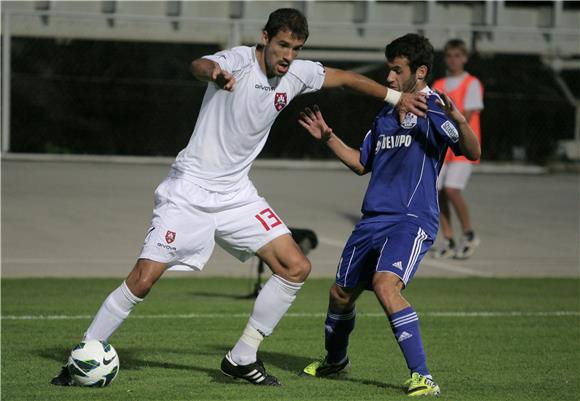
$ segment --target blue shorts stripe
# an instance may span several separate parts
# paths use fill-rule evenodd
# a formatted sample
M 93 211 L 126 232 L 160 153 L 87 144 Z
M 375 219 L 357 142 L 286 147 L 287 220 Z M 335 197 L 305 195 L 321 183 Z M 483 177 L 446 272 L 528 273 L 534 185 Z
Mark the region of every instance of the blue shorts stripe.
M 403 277 L 403 281 L 406 285 L 410 275 L 417 260 L 421 252 L 422 245 L 424 241 L 427 237 L 426 233 L 420 228 L 418 229 L 417 235 L 415 239 L 413 247 L 409 261 L 405 270 L 405 273 Z
M 388 237 L 387 237 L 384 242 L 382 247 L 378 258 L 377 257 L 377 262 L 375 267 L 375 271 L 378 271 L 378 269 L 382 254 L 383 254 L 384 247 L 385 247 L 388 241 Z
M 432 234 L 428 234 L 423 226 L 419 225 L 414 218 L 405 217 L 405 219 L 394 221 L 367 221 L 363 219 L 355 227 L 345 246 L 340 259 L 336 277 L 336 284 L 345 288 L 354 288 L 360 284 L 364 284 L 366 288 L 371 289 L 372 277 L 377 272 L 390 272 L 398 276 L 405 286 L 410 282 L 418 267 L 420 261 L 433 241 Z
M 352 254 L 350 259 L 349 260 L 349 264 L 348 264 L 346 272 L 344 278 L 344 285 L 346 286 L 348 274 L 350 269 L 351 264 L 355 254 L 356 250 L 356 246 L 354 246 Z

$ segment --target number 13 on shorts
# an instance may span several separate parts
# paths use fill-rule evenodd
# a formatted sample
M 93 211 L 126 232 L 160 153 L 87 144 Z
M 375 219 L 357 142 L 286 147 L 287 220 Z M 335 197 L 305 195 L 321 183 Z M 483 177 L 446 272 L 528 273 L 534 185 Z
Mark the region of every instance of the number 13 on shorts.
M 266 208 L 259 212 L 255 217 L 262 225 L 266 231 L 270 231 L 273 228 L 282 224 L 282 223 L 278 216 L 273 212 L 271 208 Z

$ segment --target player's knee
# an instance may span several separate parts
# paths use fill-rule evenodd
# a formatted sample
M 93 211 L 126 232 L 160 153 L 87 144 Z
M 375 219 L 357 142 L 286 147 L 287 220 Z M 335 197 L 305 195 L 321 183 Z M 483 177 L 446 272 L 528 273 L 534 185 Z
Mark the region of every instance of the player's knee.
M 394 304 L 399 302 L 401 298 L 402 283 L 399 279 L 395 280 L 393 276 L 393 279 L 387 280 L 373 280 L 373 290 L 381 300 L 383 304 L 388 307 Z
M 152 287 L 159 278 L 164 270 L 164 269 L 159 263 L 142 259 L 138 261 L 134 268 L 127 278 L 126 281 L 127 286 L 132 293 L 139 298 L 143 298 L 148 294 Z
M 337 285 L 333 285 L 330 290 L 329 295 L 330 304 L 332 309 L 340 311 L 343 310 L 347 310 L 351 309 L 354 304 L 351 295 L 347 293 L 339 287 Z
M 306 257 L 302 255 L 302 256 L 293 260 L 288 269 L 289 280 L 295 282 L 300 283 L 305 281 L 309 275 L 311 271 L 311 265 L 310 261 Z

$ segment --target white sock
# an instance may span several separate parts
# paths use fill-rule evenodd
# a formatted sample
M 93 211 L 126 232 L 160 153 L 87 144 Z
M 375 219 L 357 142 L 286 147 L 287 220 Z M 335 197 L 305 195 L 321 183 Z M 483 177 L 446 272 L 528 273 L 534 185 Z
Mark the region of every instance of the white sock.
M 257 350 L 264 337 L 270 335 L 278 323 L 292 304 L 299 289 L 302 287 L 303 283 L 294 283 L 286 280 L 276 275 L 272 275 L 260 292 L 255 302 L 252 314 L 246 327 L 243 334 L 234 347 L 231 352 L 232 359 L 237 363 L 241 365 L 245 365 L 255 362 L 257 358 Z
M 256 361 L 257 357 L 257 351 L 264 337 L 258 330 L 253 327 L 248 322 L 241 337 L 231 351 L 232 360 L 240 365 L 247 365 Z
M 91 324 L 85 333 L 84 340 L 90 340 L 95 339 L 103 341 L 107 341 L 108 339 L 123 322 L 128 316 L 135 305 L 143 301 L 143 299 L 136 297 L 127 286 L 124 282 L 108 296 L 95 316 Z

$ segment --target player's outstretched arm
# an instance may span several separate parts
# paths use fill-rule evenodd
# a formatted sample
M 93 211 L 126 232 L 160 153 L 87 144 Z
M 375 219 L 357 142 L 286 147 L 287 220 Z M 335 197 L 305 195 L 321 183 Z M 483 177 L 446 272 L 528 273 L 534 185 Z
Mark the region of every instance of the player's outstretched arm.
M 221 89 L 229 91 L 233 91 L 235 86 L 235 77 L 229 72 L 221 69 L 220 65 L 217 63 L 207 59 L 201 58 L 193 61 L 191 65 L 191 70 L 194 76 L 199 80 L 207 82 L 210 81 L 215 82 L 217 86 Z
M 300 113 L 298 122 L 316 139 L 326 144 L 343 163 L 358 175 L 362 175 L 366 173 L 364 167 L 360 162 L 360 150 L 352 148 L 345 144 L 339 137 L 335 135 L 332 129 L 326 123 L 318 106 L 314 105 L 311 109 L 306 107 L 305 111 Z
M 420 92 L 410 93 L 402 93 L 386 87 L 360 74 L 350 71 L 346 71 L 329 67 L 325 67 L 326 73 L 323 88 L 342 87 L 346 87 L 360 93 L 380 99 L 395 106 L 401 112 L 405 114 L 409 112 L 421 117 L 425 117 L 427 108 L 425 94 Z
M 478 160 L 481 156 L 481 150 L 479 142 L 476 135 L 468 123 L 468 120 L 462 115 L 448 96 L 442 92 L 436 91 L 442 100 L 436 100 L 436 103 L 441 106 L 448 117 L 455 122 L 459 129 L 459 144 L 462 154 L 468 159 L 472 161 Z

